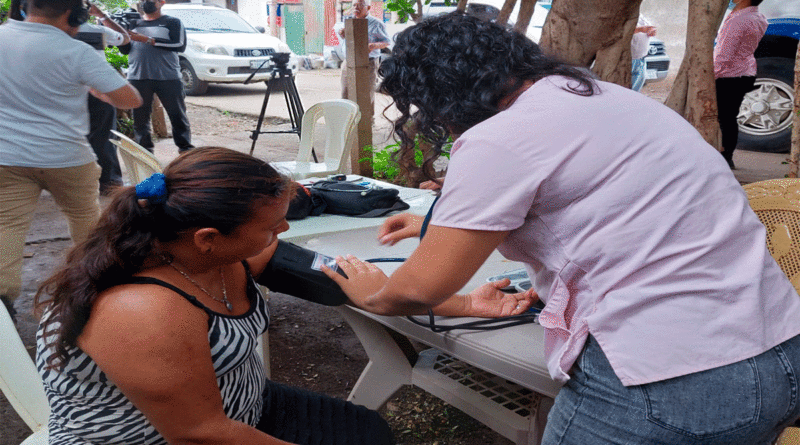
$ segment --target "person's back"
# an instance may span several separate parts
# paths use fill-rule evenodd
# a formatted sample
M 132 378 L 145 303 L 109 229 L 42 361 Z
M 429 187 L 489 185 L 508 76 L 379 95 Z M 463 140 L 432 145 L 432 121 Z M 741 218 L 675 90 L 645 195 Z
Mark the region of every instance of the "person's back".
M 141 105 L 141 96 L 88 45 L 72 38 L 89 17 L 89 9 L 79 0 L 28 0 L 23 12 L 20 0 L 12 0 L 9 16 L 21 18 L 26 12 L 25 21 L 11 20 L 0 27 L 0 75 L 5 81 L 0 93 L 0 189 L 4 192 L 0 198 L 0 267 L 0 297 L 14 319 L 16 313 L 13 302 L 20 293 L 23 243 L 41 190 L 48 190 L 68 218 L 71 238 L 77 242 L 83 240 L 99 214 L 98 192 L 100 169 L 85 135 L 90 131 L 86 97 L 89 92 L 114 106 L 129 108 Z
M 87 84 L 106 85 L 105 90 L 114 89 L 126 84 L 120 76 L 110 77 L 107 63 L 88 45 L 51 26 L 37 23 L 12 21 L 0 27 L 0 71 L 4 79 L 4 88 L 0 89 L 0 141 L 0 165 L 32 166 L 54 168 L 74 166 L 94 161 L 95 157 L 85 137 L 89 130 L 86 102 Z

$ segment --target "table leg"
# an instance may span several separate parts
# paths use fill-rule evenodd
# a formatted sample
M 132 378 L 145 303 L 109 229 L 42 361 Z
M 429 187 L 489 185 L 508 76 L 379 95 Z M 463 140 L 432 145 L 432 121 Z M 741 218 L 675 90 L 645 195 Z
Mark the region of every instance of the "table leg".
M 554 399 L 546 396 L 541 396 L 536 412 L 530 417 L 530 425 L 528 434 L 527 445 L 540 445 L 547 420 L 548 414 L 554 403 Z
M 369 357 L 369 362 L 356 383 L 347 400 L 356 404 L 365 406 L 371 409 L 379 409 L 404 385 L 410 385 L 412 369 L 405 355 L 381 324 L 357 313 L 348 307 L 343 305 L 337 308 L 340 313 L 356 334 Z

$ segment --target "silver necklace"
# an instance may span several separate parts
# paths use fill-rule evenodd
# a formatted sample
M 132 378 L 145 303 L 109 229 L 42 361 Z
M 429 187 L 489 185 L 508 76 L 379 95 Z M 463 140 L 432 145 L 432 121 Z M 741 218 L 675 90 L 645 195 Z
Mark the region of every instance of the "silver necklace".
M 222 284 L 223 299 L 218 298 L 213 295 L 196 281 L 190 277 L 187 273 L 180 269 L 170 261 L 166 263 L 178 272 L 189 281 L 206 294 L 211 298 L 216 301 L 224 304 L 229 312 L 233 312 L 233 307 L 227 296 L 226 286 L 224 274 L 221 267 L 219 270 Z

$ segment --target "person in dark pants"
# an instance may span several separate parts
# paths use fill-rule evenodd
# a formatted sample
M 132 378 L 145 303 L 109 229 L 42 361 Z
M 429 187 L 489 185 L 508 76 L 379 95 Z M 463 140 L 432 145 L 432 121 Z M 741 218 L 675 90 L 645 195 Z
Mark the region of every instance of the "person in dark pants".
M 120 164 L 115 146 L 109 141 L 110 131 L 116 129 L 116 109 L 112 106 L 89 94 L 88 105 L 90 121 L 90 132 L 87 138 L 97 157 L 97 161 L 101 168 L 101 174 L 99 182 L 101 195 L 106 195 L 113 188 L 123 184 Z
M 736 169 L 733 160 L 733 153 L 738 142 L 738 127 L 737 116 L 745 95 L 753 89 L 757 70 L 757 66 L 754 54 L 759 42 L 764 35 L 768 24 L 765 16 L 758 11 L 758 6 L 763 0 L 732 0 L 736 5 L 721 26 L 714 51 L 714 72 L 716 80 L 716 91 L 718 107 L 718 119 L 722 134 L 723 155 L 731 169 Z
M 116 108 L 92 95 L 88 95 L 88 104 L 90 128 L 87 138 L 97 158 L 97 161 L 101 168 L 99 187 L 101 195 L 107 194 L 112 188 L 122 185 L 122 174 L 116 148 L 109 140 L 111 130 L 116 129 Z M 89 42 L 101 42 L 96 48 L 101 56 L 105 59 L 104 48 L 108 46 L 119 46 L 128 44 L 130 40 L 127 31 L 111 19 L 95 5 L 91 4 L 89 8 L 89 14 L 97 18 L 98 25 L 86 23 L 79 28 L 77 38 L 82 41 L 81 36 L 96 36 L 100 38 L 89 38 Z
M 133 111 L 134 125 L 134 141 L 152 152 L 154 146 L 151 135 L 150 119 L 152 108 L 153 94 L 157 95 L 167 113 L 172 127 L 173 139 L 180 153 L 192 148 L 190 126 L 186 113 L 183 85 L 180 76 L 178 53 L 186 49 L 186 35 L 184 27 L 179 19 L 161 14 L 161 7 L 166 3 L 162 0 L 142 1 L 139 5 L 143 15 L 143 20 L 139 21 L 131 34 L 131 46 L 121 48 L 121 52 L 129 54 L 128 81 L 136 87 L 142 96 L 144 104 Z

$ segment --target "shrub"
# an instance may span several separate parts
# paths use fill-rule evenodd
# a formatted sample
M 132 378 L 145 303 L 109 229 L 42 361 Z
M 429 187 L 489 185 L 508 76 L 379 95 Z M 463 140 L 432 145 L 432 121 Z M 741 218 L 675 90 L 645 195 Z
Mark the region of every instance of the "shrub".
M 402 169 L 396 158 L 396 153 L 399 148 L 399 143 L 394 143 L 377 150 L 371 146 L 365 147 L 365 151 L 373 155 L 359 159 L 360 163 L 372 164 L 373 178 L 402 185 L 415 186 L 418 184 L 408 184 L 409 180 L 401 175 Z M 416 167 L 421 168 L 424 160 L 424 153 L 421 144 L 425 145 L 424 141 L 419 135 L 415 139 L 415 148 L 414 159 Z M 449 159 L 449 152 L 452 145 L 452 138 L 442 149 L 442 156 Z

